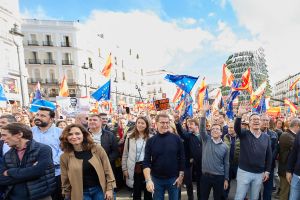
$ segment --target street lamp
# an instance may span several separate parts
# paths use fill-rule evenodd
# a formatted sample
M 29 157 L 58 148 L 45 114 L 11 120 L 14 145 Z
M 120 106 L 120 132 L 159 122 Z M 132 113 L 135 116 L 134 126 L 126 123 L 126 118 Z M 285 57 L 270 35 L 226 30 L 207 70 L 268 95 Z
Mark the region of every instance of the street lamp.
M 87 77 L 85 69 L 86 70 L 88 70 L 88 66 L 87 68 L 85 61 L 82 67 L 83 70 L 84 68 L 85 74 L 84 72 L 85 81 L 85 85 L 84 85 L 86 93 L 86 97 L 88 97 L 87 81 Z
M 137 89 L 140 97 L 140 99 L 143 103 L 143 99 L 140 92 L 141 92 L 141 90 L 137 84 L 136 84 L 135 88 Z
M 25 36 L 20 32 L 19 33 L 18 26 L 17 24 L 14 24 L 14 27 L 9 30 L 9 33 L 12 34 L 13 38 L 13 42 L 17 49 L 18 63 L 19 72 L 20 80 L 21 94 L 22 104 L 24 107 L 24 85 L 23 87 L 24 80 L 23 69 L 22 71 L 21 65 L 19 48 L 19 44 L 15 42 L 14 36 L 18 36 L 23 37 Z

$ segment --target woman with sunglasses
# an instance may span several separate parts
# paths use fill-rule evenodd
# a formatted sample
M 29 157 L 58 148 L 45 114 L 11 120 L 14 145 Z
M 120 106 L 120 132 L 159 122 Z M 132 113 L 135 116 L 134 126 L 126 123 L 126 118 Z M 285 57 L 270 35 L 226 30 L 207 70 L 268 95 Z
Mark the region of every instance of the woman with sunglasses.
M 108 157 L 103 148 L 99 145 L 94 143 L 93 140 L 88 132 L 82 125 L 76 124 L 69 125 L 63 130 L 61 138 L 61 147 L 64 152 L 60 157 L 61 170 L 62 192 L 66 199 L 79 200 L 113 200 L 113 190 L 116 186 L 114 177 Z

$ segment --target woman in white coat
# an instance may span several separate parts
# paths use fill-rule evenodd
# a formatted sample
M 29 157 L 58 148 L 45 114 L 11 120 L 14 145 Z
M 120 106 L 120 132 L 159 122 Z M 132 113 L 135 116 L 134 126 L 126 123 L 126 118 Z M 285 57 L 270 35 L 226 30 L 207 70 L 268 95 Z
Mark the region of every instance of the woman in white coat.
M 149 122 L 147 118 L 143 116 L 139 116 L 136 121 L 135 127 L 131 133 L 130 133 L 125 141 L 124 149 L 122 159 L 122 166 L 123 174 L 126 179 L 126 183 L 129 187 L 133 188 L 133 200 L 141 200 L 141 193 L 143 189 L 144 193 L 144 200 L 151 200 L 153 195 L 146 190 L 145 181 L 142 168 L 142 162 L 144 158 L 146 142 L 150 135 Z

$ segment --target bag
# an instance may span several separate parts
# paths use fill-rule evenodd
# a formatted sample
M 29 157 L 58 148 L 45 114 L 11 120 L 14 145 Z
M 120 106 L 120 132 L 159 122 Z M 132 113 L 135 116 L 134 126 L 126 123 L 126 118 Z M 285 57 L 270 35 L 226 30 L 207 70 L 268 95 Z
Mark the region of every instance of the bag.
M 138 174 L 141 174 L 142 172 L 142 164 L 140 163 L 136 163 L 135 165 L 134 172 Z

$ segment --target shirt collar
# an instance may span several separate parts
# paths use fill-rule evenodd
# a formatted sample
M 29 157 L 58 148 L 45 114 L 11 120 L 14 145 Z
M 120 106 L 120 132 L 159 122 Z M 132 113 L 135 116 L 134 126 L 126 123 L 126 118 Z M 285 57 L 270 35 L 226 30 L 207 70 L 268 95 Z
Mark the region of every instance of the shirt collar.
M 214 140 L 211 136 L 212 141 L 216 144 L 219 144 L 223 142 L 224 141 L 220 138 L 219 140 Z

